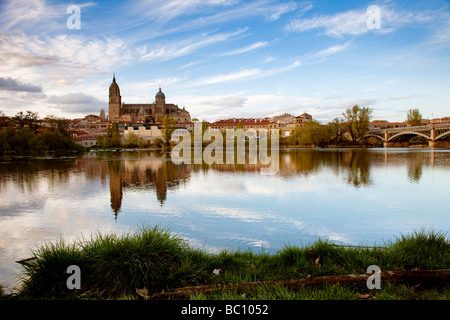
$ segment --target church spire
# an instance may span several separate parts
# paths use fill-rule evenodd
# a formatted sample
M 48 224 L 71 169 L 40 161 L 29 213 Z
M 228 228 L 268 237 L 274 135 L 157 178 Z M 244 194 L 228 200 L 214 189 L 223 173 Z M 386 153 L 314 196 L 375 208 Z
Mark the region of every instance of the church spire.
M 116 82 L 115 77 L 115 71 L 113 74 L 113 83 L 115 83 Z

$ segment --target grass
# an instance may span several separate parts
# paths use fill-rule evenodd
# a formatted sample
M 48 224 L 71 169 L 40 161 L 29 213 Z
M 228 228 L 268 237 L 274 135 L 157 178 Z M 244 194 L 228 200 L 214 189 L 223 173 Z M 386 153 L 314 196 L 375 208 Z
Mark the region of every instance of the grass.
M 16 297 L 23 299 L 136 299 L 136 289 L 147 288 L 149 296 L 162 291 L 169 292 L 179 287 L 209 284 L 235 284 L 248 282 L 305 278 L 309 276 L 364 274 L 369 265 L 377 265 L 382 269 L 450 269 L 450 244 L 444 233 L 419 231 L 409 235 L 403 235 L 381 248 L 356 248 L 338 247 L 325 240 L 319 240 L 306 247 L 286 246 L 273 254 L 248 251 L 223 251 L 218 254 L 210 254 L 200 250 L 191 248 L 184 240 L 164 229 L 143 227 L 133 234 L 115 235 L 97 235 L 91 239 L 69 244 L 62 241 L 41 246 L 33 254 L 38 258 L 24 265 L 23 285 Z M 248 291 L 244 294 L 231 291 L 223 292 L 219 291 L 209 295 L 199 294 L 190 296 L 194 299 L 360 299 L 359 293 L 353 289 L 338 285 L 315 289 L 290 290 L 281 286 L 276 285 L 268 287 L 263 286 Z M 386 283 L 382 290 L 370 293 L 370 299 L 449 299 L 449 286 L 429 291 Z M 68 265 L 80 266 L 82 286 L 81 290 L 68 290 L 66 283 L 69 276 L 66 272 Z M 213 274 L 213 269 L 221 269 L 218 275 Z

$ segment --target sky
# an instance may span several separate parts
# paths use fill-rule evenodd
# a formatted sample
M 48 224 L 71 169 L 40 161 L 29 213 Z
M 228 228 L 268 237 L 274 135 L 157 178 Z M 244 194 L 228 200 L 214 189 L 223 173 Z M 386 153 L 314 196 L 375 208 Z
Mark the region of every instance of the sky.
M 306 112 L 322 123 L 328 122 L 356 104 L 373 109 L 372 120 L 405 121 L 408 109 L 419 108 L 424 119 L 450 116 L 450 1 L 437 0 L 423 1 L 364 1 L 170 0 L 90 1 L 0 0 L 0 110 L 9 117 L 26 110 L 37 112 L 41 118 L 51 115 L 73 119 L 108 110 L 108 90 L 114 74 L 119 85 L 123 103 L 152 103 L 160 86 L 166 97 L 166 101 L 187 109 L 193 118 L 210 121 L 238 117 L 255 118 L 275 116 L 285 113 L 300 115 Z

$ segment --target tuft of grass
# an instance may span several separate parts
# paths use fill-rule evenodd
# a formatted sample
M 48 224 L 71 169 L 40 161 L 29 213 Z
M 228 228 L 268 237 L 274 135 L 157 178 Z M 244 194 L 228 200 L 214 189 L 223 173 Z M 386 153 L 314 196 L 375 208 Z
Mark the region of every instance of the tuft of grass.
M 450 244 L 446 237 L 446 233 L 433 231 L 427 232 L 424 230 L 419 230 L 410 235 L 402 235 L 393 242 L 389 244 L 388 253 L 388 260 L 396 263 L 395 267 L 399 268 L 410 269 L 418 268 L 421 269 L 435 269 L 448 268 L 450 261 Z
M 146 288 L 150 295 L 163 291 L 170 292 L 176 288 L 195 285 L 234 284 L 257 281 L 271 281 L 303 278 L 310 276 L 349 274 L 364 274 L 369 265 L 378 265 L 382 270 L 391 269 L 448 269 L 450 265 L 450 245 L 444 233 L 419 231 L 409 235 L 402 235 L 393 242 L 381 248 L 346 247 L 336 246 L 326 240 L 319 240 L 306 247 L 286 246 L 272 254 L 247 251 L 223 251 L 218 254 L 209 254 L 201 250 L 190 248 L 182 238 L 172 235 L 167 229 L 142 227 L 135 233 L 130 233 L 119 236 L 114 234 L 104 235 L 99 234 L 86 241 L 69 244 L 62 241 L 38 247 L 34 254 L 38 258 L 24 265 L 25 271 L 23 285 L 19 294 L 24 298 L 61 299 L 132 299 L 136 297 L 136 289 Z M 282 287 L 274 286 L 270 288 L 259 288 L 247 293 L 244 297 L 233 291 L 213 294 L 212 297 L 227 299 L 249 298 L 266 299 L 353 299 L 355 294 L 351 289 L 338 286 L 321 289 L 317 292 L 306 288 L 295 293 Z M 78 265 L 81 270 L 82 290 L 67 290 L 66 280 L 69 276 L 66 271 L 69 265 Z M 397 286 L 391 293 L 385 290 L 385 295 L 379 293 L 379 300 L 395 296 L 399 298 L 413 296 L 412 292 Z M 448 291 L 434 292 L 436 296 L 448 297 Z M 213 269 L 221 269 L 218 275 L 213 274 Z M 195 295 L 193 299 L 206 298 L 201 295 Z
M 138 232 L 121 236 L 115 235 L 99 235 L 86 242 L 71 244 L 60 242 L 39 247 L 34 254 L 38 259 L 25 265 L 25 275 L 24 284 L 21 293 L 26 296 L 48 298 L 73 298 L 74 292 L 67 289 L 66 281 L 69 276 L 66 272 L 68 266 L 73 265 L 79 266 L 81 270 L 81 278 L 83 291 L 93 293 L 99 297 L 116 297 L 134 295 L 137 289 L 147 288 L 150 294 L 173 288 L 187 285 L 200 284 L 200 280 L 206 277 L 206 269 L 210 269 L 208 255 L 200 251 L 195 251 L 188 247 L 184 240 L 176 236 L 172 236 L 168 231 L 155 227 L 153 228 L 141 228 Z

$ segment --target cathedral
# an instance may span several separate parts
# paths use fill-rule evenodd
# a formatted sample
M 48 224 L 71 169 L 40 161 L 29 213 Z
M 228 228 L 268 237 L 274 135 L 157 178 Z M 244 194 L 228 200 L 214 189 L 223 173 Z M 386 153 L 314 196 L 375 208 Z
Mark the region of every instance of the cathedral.
M 191 122 L 191 118 L 189 112 L 185 108 L 181 109 L 176 105 L 166 103 L 165 96 L 161 89 L 156 94 L 154 103 L 148 104 L 144 103 L 132 104 L 128 104 L 122 103 L 120 92 L 120 89 L 117 83 L 114 74 L 109 90 L 109 109 L 108 120 L 111 121 L 139 122 L 149 124 L 157 124 L 162 122 L 162 120 L 165 116 L 169 116 L 175 119 L 179 123 L 184 123 Z

